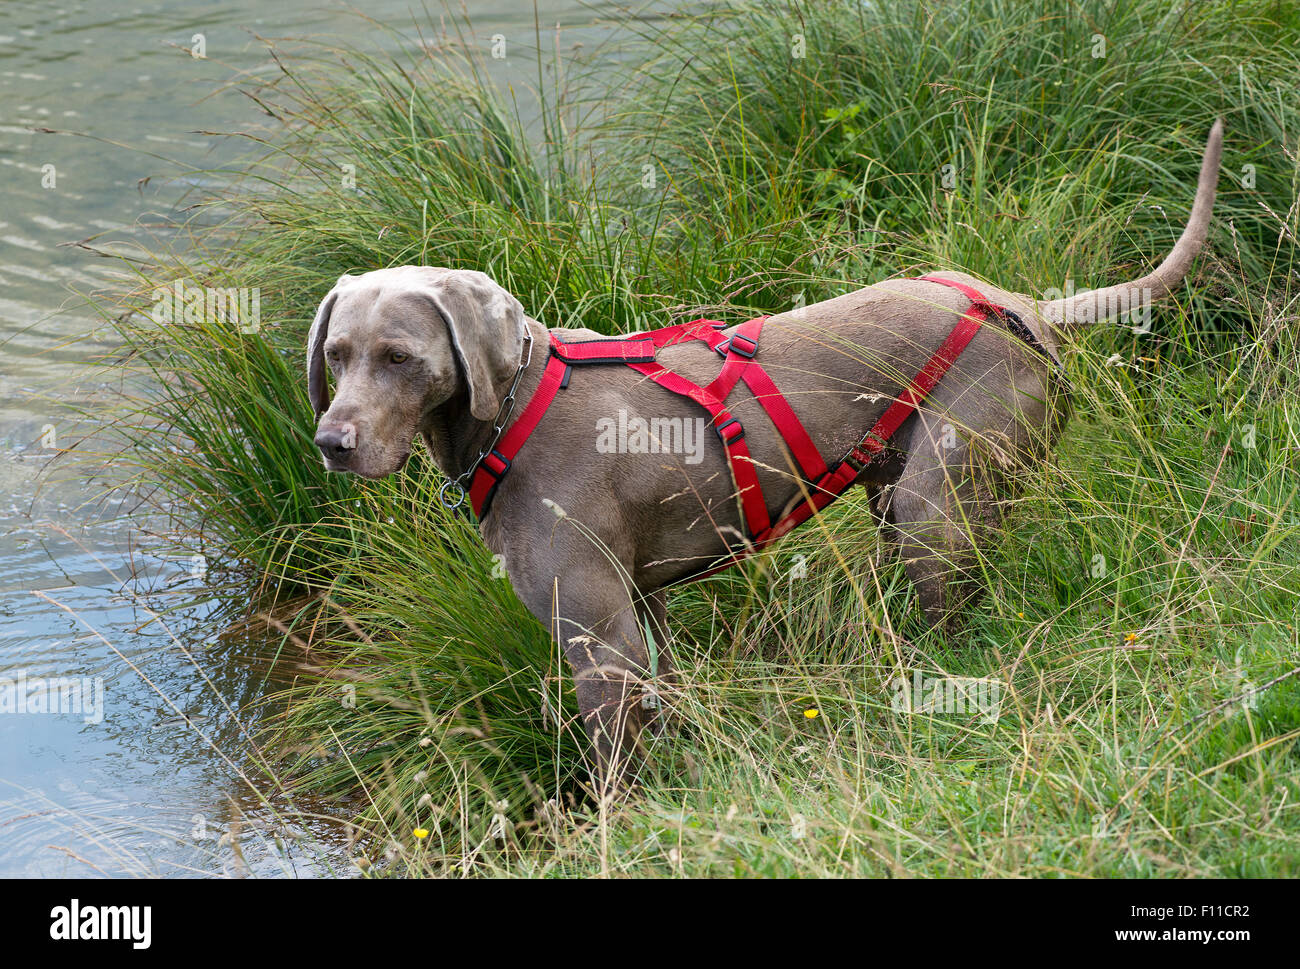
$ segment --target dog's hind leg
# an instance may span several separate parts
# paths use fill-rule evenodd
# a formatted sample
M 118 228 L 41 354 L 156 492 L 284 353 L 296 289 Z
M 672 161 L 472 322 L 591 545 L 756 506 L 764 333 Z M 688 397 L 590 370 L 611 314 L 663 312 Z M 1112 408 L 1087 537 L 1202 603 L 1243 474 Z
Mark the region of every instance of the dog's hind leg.
M 930 438 L 921 426 L 915 430 L 907 461 L 883 508 L 890 524 L 882 532 L 899 546 L 907 575 L 917 590 L 923 616 L 928 626 L 942 626 L 951 633 L 958 629 L 960 610 L 976 598 L 983 588 L 973 575 L 978 551 L 1000 520 L 990 491 L 970 464 L 971 450 L 966 442 Z

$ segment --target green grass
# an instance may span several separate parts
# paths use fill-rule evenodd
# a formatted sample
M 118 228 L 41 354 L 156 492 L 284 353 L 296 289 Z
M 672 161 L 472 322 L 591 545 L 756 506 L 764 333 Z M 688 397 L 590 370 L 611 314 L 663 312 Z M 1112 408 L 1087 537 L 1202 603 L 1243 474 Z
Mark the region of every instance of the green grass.
M 158 327 L 137 314 L 120 320 L 131 364 L 153 373 L 156 391 L 123 405 L 132 461 L 197 544 L 224 550 L 227 589 L 277 617 L 300 676 L 271 730 L 277 778 L 305 790 L 359 798 L 370 873 L 720 875 L 1277 875 L 1300 871 L 1300 677 L 1287 678 L 1300 655 L 1300 426 L 1296 240 L 1300 16 L 1283 3 L 825 2 L 780 7 L 739 5 L 660 28 L 644 22 L 640 59 L 614 67 L 539 59 L 539 111 L 500 101 L 474 64 L 307 48 L 280 55 L 281 75 L 254 93 L 273 120 L 233 197 L 214 199 L 198 243 L 142 274 L 142 291 L 181 275 L 197 284 L 261 286 L 263 330 L 245 336 L 214 320 Z M 673 594 L 671 646 L 684 683 L 672 702 L 676 734 L 656 742 L 638 798 L 600 809 L 582 796 L 586 752 L 563 663 L 545 628 L 523 610 L 471 526 L 438 508 L 438 474 L 418 456 L 399 478 L 376 483 L 325 475 L 313 453 L 301 347 L 315 305 L 340 273 L 415 262 L 486 270 L 542 321 L 614 332 L 705 313 L 734 318 L 825 298 L 897 274 L 955 266 L 1026 293 L 1130 279 L 1164 256 L 1185 221 L 1206 132 L 1217 115 L 1228 128 L 1212 244 L 1180 297 L 1155 310 L 1149 335 L 1114 326 L 1084 333 L 1065 355 L 1075 417 L 1053 459 L 1034 470 L 1011 506 L 1008 531 L 980 556 L 986 593 L 959 640 L 924 632 L 900 565 L 880 548 L 856 494 L 746 566 Z M 998 716 L 901 713 L 890 703 L 914 672 L 997 683 Z

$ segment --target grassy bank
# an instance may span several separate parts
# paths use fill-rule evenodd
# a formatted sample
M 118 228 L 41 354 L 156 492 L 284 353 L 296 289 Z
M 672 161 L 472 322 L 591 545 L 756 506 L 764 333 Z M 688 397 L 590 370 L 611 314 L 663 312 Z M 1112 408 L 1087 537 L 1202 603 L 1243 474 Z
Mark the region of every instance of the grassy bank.
M 1300 675 L 1300 509 L 1296 230 L 1300 16 L 1279 3 L 826 2 L 778 10 L 739 6 L 663 28 L 638 21 L 643 53 L 616 68 L 539 56 L 540 113 L 500 102 L 454 37 L 387 64 L 355 51 L 299 50 L 256 96 L 274 122 L 235 197 L 213 200 L 218 225 L 142 283 L 260 287 L 263 327 L 250 335 L 208 318 L 161 327 L 137 314 L 120 323 L 132 363 L 154 372 L 159 392 L 131 404 L 132 459 L 204 549 L 222 549 L 226 586 L 275 618 L 280 647 L 311 672 L 291 691 L 267 773 L 314 791 L 360 794 L 368 871 L 539 874 L 1286 874 L 1300 869 Z M 656 746 L 641 797 L 604 815 L 581 797 L 584 751 L 565 670 L 545 629 L 523 610 L 471 527 L 439 510 L 436 471 L 419 458 L 397 479 L 375 483 L 325 475 L 313 452 L 301 347 L 315 305 L 340 273 L 414 262 L 486 270 L 542 321 L 612 332 L 708 313 L 729 319 L 815 301 L 897 274 L 955 266 L 1026 293 L 1130 279 L 1169 249 L 1186 217 L 1206 130 L 1217 115 L 1227 124 L 1224 170 L 1211 242 L 1194 281 L 1154 314 L 1149 334 L 1116 325 L 1085 334 L 1065 356 L 1075 415 L 1061 447 L 1016 500 L 1007 534 L 980 559 L 988 591 L 960 642 L 923 632 L 900 565 L 880 550 L 857 495 L 749 565 L 674 594 L 672 648 L 683 674 L 675 737 Z M 996 716 L 899 710 L 900 685 L 916 676 L 977 679 L 998 692 Z

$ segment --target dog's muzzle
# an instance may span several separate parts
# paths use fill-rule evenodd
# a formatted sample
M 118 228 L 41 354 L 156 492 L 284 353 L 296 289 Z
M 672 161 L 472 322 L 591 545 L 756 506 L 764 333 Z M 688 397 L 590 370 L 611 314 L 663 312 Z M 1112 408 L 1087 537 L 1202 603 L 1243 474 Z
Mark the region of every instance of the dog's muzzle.
M 327 461 L 347 466 L 356 452 L 357 434 L 355 425 L 347 422 L 337 424 L 323 424 L 318 428 L 314 441 Z

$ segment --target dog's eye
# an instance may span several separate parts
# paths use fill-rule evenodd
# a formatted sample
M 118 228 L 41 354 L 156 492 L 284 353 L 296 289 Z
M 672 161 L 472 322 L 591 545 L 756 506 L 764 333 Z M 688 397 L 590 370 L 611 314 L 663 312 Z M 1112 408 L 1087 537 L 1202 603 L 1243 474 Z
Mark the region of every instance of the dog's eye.
M 399 364 L 403 363 L 410 358 L 408 354 L 400 352 L 393 352 L 390 356 L 390 361 L 394 364 Z

